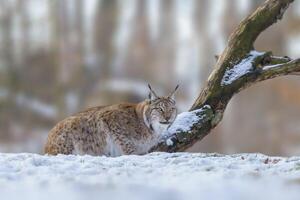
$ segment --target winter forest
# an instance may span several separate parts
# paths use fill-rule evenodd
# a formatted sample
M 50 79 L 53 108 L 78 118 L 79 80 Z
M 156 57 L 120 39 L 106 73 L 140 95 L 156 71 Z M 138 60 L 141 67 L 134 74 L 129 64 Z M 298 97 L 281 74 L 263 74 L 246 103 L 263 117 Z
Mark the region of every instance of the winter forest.
M 84 0 L 26 0 L 2 0 L 0 4 L 0 141 L 1 152 L 31 152 L 40 153 L 48 132 L 55 123 L 69 115 L 95 105 L 103 105 L 125 101 L 138 102 L 146 98 L 148 93 L 146 84 L 150 83 L 162 94 L 180 83 L 180 89 L 176 97 L 180 111 L 188 110 L 216 63 L 214 56 L 220 54 L 225 46 L 229 35 L 238 23 L 263 1 L 241 0 L 231 1 L 205 0 L 201 1 L 189 0 L 150 0 L 141 1 L 135 0 Z M 190 151 L 231 153 L 240 152 L 260 152 L 272 155 L 291 155 L 300 153 L 298 116 L 300 111 L 299 77 L 285 77 L 261 83 L 236 96 L 227 108 L 224 119 L 220 125 L 206 138 L 192 147 Z M 295 58 L 300 56 L 300 1 L 295 1 L 282 20 L 264 32 L 255 44 L 258 50 L 272 49 L 274 54 L 285 54 Z
M 298 200 L 300 195 L 300 40 L 300 0 L 206 0 L 0 0 L 0 189 L 1 199 L 21 200 L 55 199 L 60 200 L 127 199 L 192 200 L 196 199 L 253 200 Z M 71 153 L 50 153 L 43 150 L 50 130 L 60 121 L 72 115 L 57 128 L 67 130 L 65 135 L 51 135 L 49 149 L 73 147 Z M 166 107 L 156 107 L 150 112 L 148 108 L 163 99 L 170 107 L 168 111 L 176 113 L 170 124 L 171 114 L 166 121 L 157 120 L 157 113 L 167 114 Z M 137 103 L 147 99 L 146 104 L 137 104 L 130 117 L 129 107 L 101 107 L 97 110 L 82 111 L 91 107 L 129 102 Z M 133 144 L 144 151 L 124 151 Z M 89 149 L 98 149 L 114 153 L 89 153 Z M 161 127 L 169 127 L 158 136 L 159 140 L 154 140 Z M 138 126 L 128 125 L 132 116 Z M 88 147 L 86 151 L 78 151 L 84 144 Z M 124 126 L 113 126 L 121 119 Z M 173 91 L 167 98 L 157 98 Z M 108 113 L 113 113 L 110 119 L 103 116 Z M 141 133 L 134 140 L 132 134 Z M 116 138 L 112 131 L 122 136 Z M 93 118 L 97 113 L 102 117 Z M 150 140 L 145 139 L 148 132 Z M 178 109 L 173 108 L 175 101 Z

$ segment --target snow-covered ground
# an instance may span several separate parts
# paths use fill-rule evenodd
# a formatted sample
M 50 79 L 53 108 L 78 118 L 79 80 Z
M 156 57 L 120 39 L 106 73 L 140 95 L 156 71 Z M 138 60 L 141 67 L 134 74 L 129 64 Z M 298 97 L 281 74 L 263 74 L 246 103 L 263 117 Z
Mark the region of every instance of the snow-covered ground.
M 270 157 L 260 154 L 242 154 L 230 155 L 177 153 L 173 154 L 163 153 L 154 153 L 143 156 L 125 156 L 113 158 L 85 156 L 64 155 L 54 156 L 45 156 L 23 153 L 25 154 L 0 154 L 0 199 L 7 200 L 23 199 L 38 200 L 45 199 L 58 200 L 75 199 L 131 199 L 168 199 L 172 200 L 191 199 L 218 199 L 227 200 L 236 199 L 240 200 L 279 199 L 300 199 L 300 157 L 283 158 L 279 157 Z

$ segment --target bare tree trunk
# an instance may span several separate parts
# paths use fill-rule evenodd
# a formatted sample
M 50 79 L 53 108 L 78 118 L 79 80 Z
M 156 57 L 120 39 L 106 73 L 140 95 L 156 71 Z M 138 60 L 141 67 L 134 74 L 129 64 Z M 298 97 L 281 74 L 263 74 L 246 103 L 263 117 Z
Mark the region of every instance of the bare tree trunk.
M 242 21 L 230 37 L 227 46 L 221 55 L 219 56 L 214 70 L 209 77 L 206 85 L 192 106 L 186 118 L 192 115 L 197 117 L 197 121 L 191 120 L 186 126 L 192 127 L 187 131 L 179 128 L 173 132 L 150 151 L 169 151 L 167 152 L 183 151 L 206 136 L 222 119 L 226 107 L 233 95 L 246 88 L 258 82 L 274 78 L 278 76 L 289 75 L 300 75 L 300 59 L 292 60 L 286 56 L 282 57 L 273 56 L 271 52 L 258 52 L 254 50 L 254 43 L 260 33 L 282 18 L 285 11 L 293 0 L 267 0 L 250 15 Z
M 100 71 L 93 72 L 92 77 L 91 85 L 93 85 L 96 79 L 106 79 L 111 76 L 112 64 L 114 51 L 114 46 L 113 42 L 114 32 L 118 24 L 118 1 L 114 0 L 108 1 L 101 1 L 103 2 L 98 1 L 96 5 L 96 11 L 93 22 L 94 28 L 94 46 L 96 53 L 99 58 L 100 64 Z M 89 85 L 88 87 L 93 87 Z

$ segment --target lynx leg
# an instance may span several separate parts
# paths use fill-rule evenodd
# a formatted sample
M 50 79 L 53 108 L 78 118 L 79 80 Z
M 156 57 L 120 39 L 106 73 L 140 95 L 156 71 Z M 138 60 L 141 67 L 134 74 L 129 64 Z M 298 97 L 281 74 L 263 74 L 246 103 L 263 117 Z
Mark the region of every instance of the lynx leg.
M 129 140 L 127 139 L 129 138 L 125 138 L 121 136 L 120 136 L 115 139 L 117 144 L 121 147 L 121 151 L 123 152 L 123 155 L 128 155 L 135 154 L 136 150 L 135 145 Z
M 68 137 L 67 133 L 60 133 L 62 134 L 54 133 L 50 133 L 45 148 L 45 153 L 50 155 L 65 154 L 70 154 L 72 153 L 74 148 L 72 142 Z

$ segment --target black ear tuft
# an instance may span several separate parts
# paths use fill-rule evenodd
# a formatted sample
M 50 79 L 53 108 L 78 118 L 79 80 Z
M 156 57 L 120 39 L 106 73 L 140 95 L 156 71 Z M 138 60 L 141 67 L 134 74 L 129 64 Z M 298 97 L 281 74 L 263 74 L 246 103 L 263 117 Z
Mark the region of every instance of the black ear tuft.
M 151 97 L 152 99 L 151 91 L 150 93 L 149 91 L 148 98 L 150 101 L 151 103 Z
M 175 86 L 174 92 L 179 88 L 179 84 L 177 84 L 176 88 Z
M 148 87 L 151 92 L 152 89 L 149 83 L 148 82 Z
M 168 98 L 170 98 L 174 100 L 175 98 L 175 93 L 179 87 L 179 83 L 175 88 L 168 96 Z
M 153 100 L 157 99 L 159 97 L 157 95 L 151 87 L 149 83 L 148 86 L 148 87 L 150 91 L 148 97 L 151 103 L 152 99 Z

